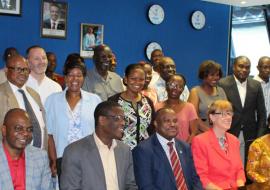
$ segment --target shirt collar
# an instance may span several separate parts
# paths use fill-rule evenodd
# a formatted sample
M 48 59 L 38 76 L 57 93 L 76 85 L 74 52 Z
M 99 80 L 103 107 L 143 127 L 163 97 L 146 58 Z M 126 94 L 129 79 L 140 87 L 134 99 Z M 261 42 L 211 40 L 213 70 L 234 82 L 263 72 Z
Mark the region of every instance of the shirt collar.
M 233 75 L 237 85 L 240 86 L 238 85 L 242 86 L 246 86 L 247 84 L 247 79 L 243 82 L 242 83 L 234 76 L 236 75 Z
M 110 148 L 111 149 L 107 148 L 109 147 L 103 143 L 96 134 L 95 132 L 94 134 L 94 139 L 96 143 L 98 149 L 105 149 L 113 150 L 117 145 L 116 140 L 114 139 L 112 140 L 112 144 Z
M 18 92 L 18 89 L 22 89 L 22 90 L 26 91 L 26 86 L 24 85 L 20 88 L 13 84 L 9 81 L 7 82 L 9 83 L 11 88 L 14 94 L 17 90 Z
M 171 140 L 170 141 L 162 136 L 158 133 L 156 133 L 158 139 L 161 144 L 161 145 L 166 146 L 164 145 L 168 146 L 168 142 L 173 142 L 175 146 L 175 139 L 174 138 Z

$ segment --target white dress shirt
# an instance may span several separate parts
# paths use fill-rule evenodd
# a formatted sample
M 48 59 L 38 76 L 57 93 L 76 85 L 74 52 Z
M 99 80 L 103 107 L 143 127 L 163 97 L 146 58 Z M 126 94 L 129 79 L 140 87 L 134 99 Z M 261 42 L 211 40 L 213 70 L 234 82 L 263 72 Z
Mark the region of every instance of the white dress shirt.
M 101 159 L 103 166 L 105 177 L 106 185 L 106 189 L 109 190 L 119 190 L 118 180 L 116 164 L 114 152 L 114 149 L 117 145 L 116 141 L 113 138 L 112 144 L 110 148 L 101 141 L 96 134 L 95 132 L 94 134 L 94 139 L 98 149 Z
M 234 76 L 238 90 L 241 101 L 242 107 L 244 107 L 246 95 L 247 89 L 247 80 L 241 83 L 238 79 Z
M 39 84 L 37 80 L 30 75 L 29 74 L 28 82 L 27 80 L 26 86 L 28 86 L 32 88 L 40 95 L 41 99 L 43 105 L 45 105 L 45 100 L 46 102 L 47 97 L 53 93 L 57 92 L 61 92 L 62 90 L 61 86 L 56 82 L 46 76 L 44 78 L 40 84 Z
M 267 117 L 269 116 L 270 112 L 270 81 L 267 82 L 267 83 L 263 80 L 257 75 L 258 76 L 256 76 L 252 79 L 259 81 L 261 84 L 264 96 L 266 110 L 267 112 Z
M 21 88 L 19 88 L 11 83 L 9 81 L 9 83 L 14 94 L 19 105 L 19 108 L 26 110 L 23 98 L 23 95 L 17 90 L 21 89 L 24 90 L 26 96 L 31 105 L 32 108 L 39 123 L 41 130 L 41 149 L 44 149 L 44 139 L 45 127 L 45 123 L 43 119 L 42 111 L 38 104 L 37 103 L 28 92 L 25 85 Z M 33 144 L 33 141 L 32 142 Z

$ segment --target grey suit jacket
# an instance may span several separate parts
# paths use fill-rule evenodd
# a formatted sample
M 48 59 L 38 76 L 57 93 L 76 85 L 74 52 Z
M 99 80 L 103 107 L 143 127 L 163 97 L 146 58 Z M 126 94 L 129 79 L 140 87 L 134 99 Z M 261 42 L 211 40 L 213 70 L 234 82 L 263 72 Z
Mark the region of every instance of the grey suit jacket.
M 48 158 L 47 153 L 43 150 L 34 147 L 30 145 L 28 145 L 25 149 L 25 160 L 26 166 L 25 164 L 26 170 L 26 190 L 52 190 L 52 186 L 51 173 L 49 166 Z M 0 142 L 0 186 L 1 190 L 14 190 L 9 168 L 5 153 L 3 147 L 2 142 Z
M 62 172 L 60 181 L 62 190 L 100 190 L 106 190 L 105 176 L 103 167 L 100 155 L 95 142 L 93 134 L 82 139 L 67 146 L 64 152 L 62 162 Z M 118 178 L 119 190 L 133 190 L 137 189 L 134 176 L 132 155 L 130 150 L 128 146 L 117 140 L 117 145 L 114 150 L 116 163 L 117 173 Z
M 266 130 L 266 112 L 263 93 L 260 83 L 250 78 L 247 79 L 247 88 L 245 102 L 243 107 L 241 103 L 240 97 L 236 83 L 235 78 L 231 75 L 224 78 L 219 81 L 219 85 L 223 88 L 229 101 L 232 103 L 233 107 L 234 114 L 231 129 L 228 131 L 238 137 L 241 129 L 243 130 L 244 136 L 246 141 L 251 141 L 264 134 Z
M 8 82 L 9 81 L 3 82 L 5 83 L 0 84 L 0 107 L 1 105 L 0 114 L 0 127 L 3 123 L 4 117 L 5 115 L 10 109 L 15 108 L 19 108 L 19 105 L 15 96 Z M 40 97 L 36 91 L 29 87 L 26 87 L 26 89 L 39 106 L 41 111 L 42 111 L 44 121 L 45 123 L 45 113 Z M 44 143 L 44 148 L 47 149 L 47 145 L 48 139 L 47 130 L 45 127 L 44 137 L 43 135 Z M 2 138 L 1 129 L 0 132 L 0 141 Z

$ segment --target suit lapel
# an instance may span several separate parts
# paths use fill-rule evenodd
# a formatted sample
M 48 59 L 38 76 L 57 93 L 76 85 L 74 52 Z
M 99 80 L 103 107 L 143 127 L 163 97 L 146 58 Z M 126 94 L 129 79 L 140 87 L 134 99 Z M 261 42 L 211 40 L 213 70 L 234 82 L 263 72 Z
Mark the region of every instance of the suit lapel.
M 123 160 L 124 157 L 122 152 L 118 145 L 118 143 L 114 150 L 115 159 L 116 163 L 116 167 L 117 173 L 118 183 L 119 189 L 125 189 L 121 187 L 121 182 L 122 180 L 123 182 L 122 177 L 126 175 L 123 175 L 123 168 L 124 170 L 123 166 L 125 165 L 120 163 L 124 161 Z
M 253 93 L 249 93 L 253 90 L 252 89 L 250 85 L 250 81 L 251 80 L 247 79 L 246 94 L 244 106 L 245 109 L 249 103 L 249 100 L 253 98 L 250 98 L 252 94 Z
M 224 158 L 224 159 L 229 160 L 229 156 L 227 155 L 226 155 L 225 151 L 222 150 L 217 139 L 217 138 L 214 133 L 213 130 L 210 130 L 208 134 L 209 134 L 209 140 L 210 144 L 217 153 Z
M 173 173 L 172 168 L 165 152 L 162 146 L 158 140 L 156 134 L 153 135 L 153 140 L 152 140 L 154 147 L 153 145 L 154 149 L 153 150 L 156 155 L 156 157 L 158 157 L 161 161 L 161 163 L 163 163 L 166 170 L 167 175 L 168 175 L 171 180 L 174 185 L 175 183 L 175 188 L 176 186 L 175 178 Z
M 236 82 L 233 75 L 231 76 L 230 77 L 230 84 L 232 84 L 231 87 L 230 91 L 232 95 L 231 98 L 235 100 L 231 102 L 233 102 L 233 106 L 234 106 L 241 110 L 242 108 L 243 110 L 243 107 L 241 101 L 240 95 L 238 90 Z
M 7 99 L 9 108 L 12 108 L 19 107 L 19 105 L 15 96 L 7 80 L 5 83 L 5 84 Z
M 26 173 L 26 189 L 31 189 L 31 182 L 33 177 L 35 165 L 35 163 L 34 163 L 32 158 L 35 156 L 32 152 L 30 148 L 29 150 L 29 147 L 26 147 L 25 150 L 25 161 L 26 165 L 25 163 Z
M 4 151 L 2 143 L 0 143 L 0 165 L 2 173 L 1 171 L 0 174 L 0 181 L 1 181 L 0 185 L 3 184 L 4 184 L 4 187 L 0 187 L 3 188 L 13 189 L 13 185 L 11 177 L 9 168 L 8 164 Z

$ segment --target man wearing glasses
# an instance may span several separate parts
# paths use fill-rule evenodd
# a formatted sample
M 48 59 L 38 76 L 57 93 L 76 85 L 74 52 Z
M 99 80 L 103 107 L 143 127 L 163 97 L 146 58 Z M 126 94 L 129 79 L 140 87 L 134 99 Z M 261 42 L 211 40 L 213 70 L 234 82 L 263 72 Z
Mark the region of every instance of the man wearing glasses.
M 27 111 L 30 117 L 33 124 L 34 129 L 33 134 L 33 145 L 39 148 L 46 149 L 47 145 L 47 135 L 45 127 L 44 118 L 44 110 L 41 102 L 40 97 L 34 90 L 30 88 L 25 86 L 25 84 L 29 76 L 30 71 L 26 59 L 19 55 L 16 55 L 6 61 L 6 71 L 7 81 L 0 85 L 0 103 L 1 107 L 0 112 L 0 124 L 3 124 L 4 117 L 8 110 L 15 108 L 19 108 L 23 109 Z M 0 140 L 2 137 L 0 134 Z
M 80 190 L 93 189 L 128 190 L 133 190 L 137 189 L 134 177 L 132 155 L 128 146 L 119 141 L 123 136 L 124 118 L 124 113 L 118 103 L 109 101 L 106 101 L 99 104 L 96 108 L 94 113 L 95 123 L 95 133 L 71 144 L 65 149 L 62 161 L 61 189 L 65 190 L 74 189 L 82 189 Z

